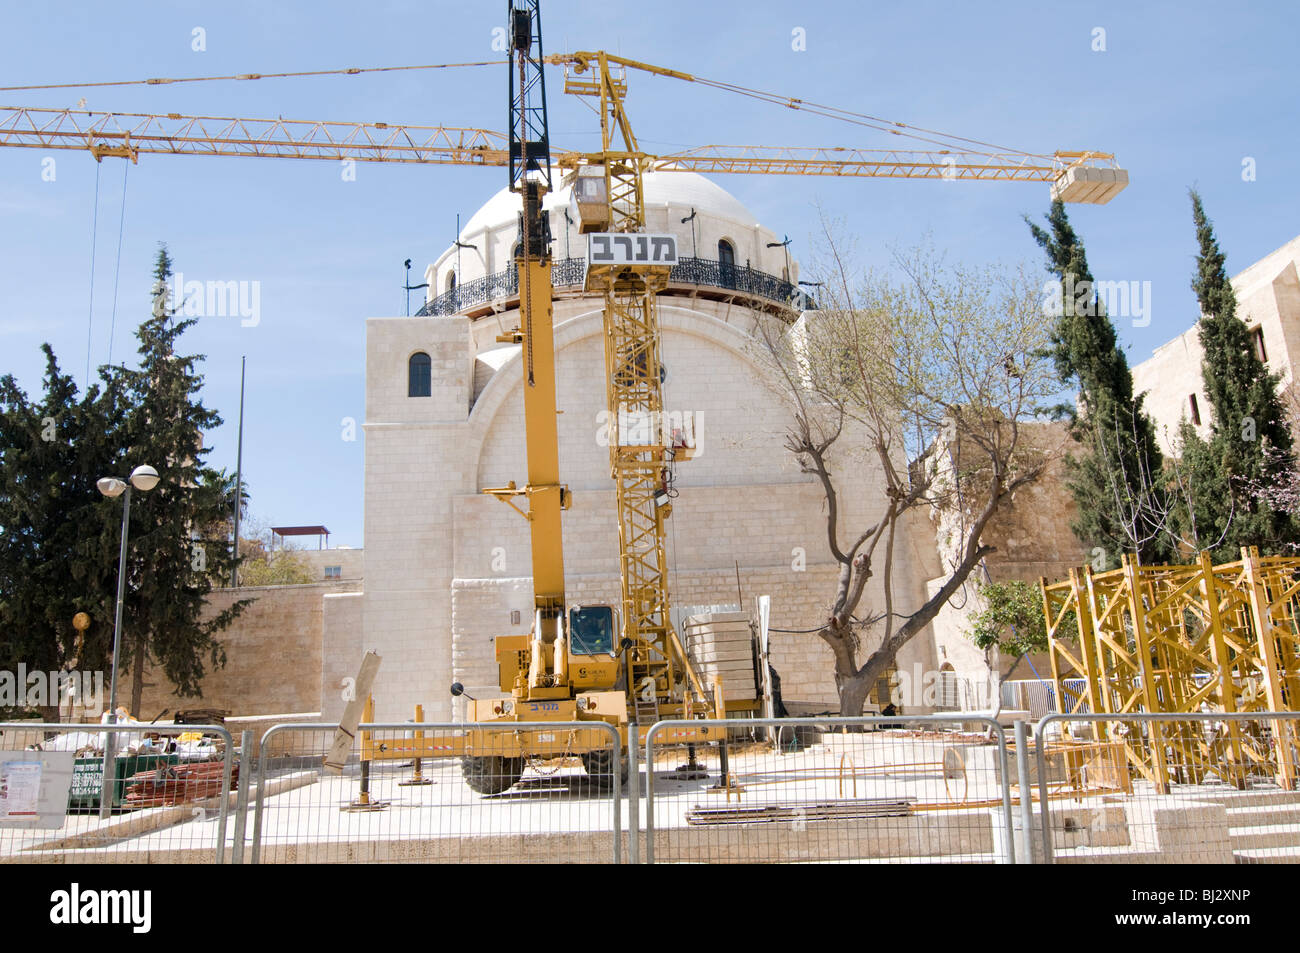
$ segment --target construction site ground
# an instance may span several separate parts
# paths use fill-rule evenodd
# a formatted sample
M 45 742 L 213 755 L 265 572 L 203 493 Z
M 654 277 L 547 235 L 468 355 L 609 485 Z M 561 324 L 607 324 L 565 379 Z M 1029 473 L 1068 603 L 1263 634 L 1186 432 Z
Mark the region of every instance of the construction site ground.
M 686 761 L 685 749 L 663 749 L 654 764 L 654 859 L 669 862 L 999 862 L 1007 853 L 997 748 L 966 735 L 922 737 L 910 732 L 884 732 L 866 736 L 833 736 L 793 752 L 752 745 L 729 751 L 733 790 L 720 790 L 717 748 L 699 752 L 708 778 L 677 781 L 671 772 Z M 386 806 L 368 811 L 343 810 L 358 800 L 361 772 L 354 762 L 336 777 L 303 760 L 268 765 L 262 825 L 260 862 L 607 862 L 612 859 L 614 803 L 586 777 L 577 759 L 530 766 L 517 784 L 501 795 L 477 795 L 464 785 L 458 760 L 424 762 L 425 786 L 403 786 L 412 774 L 410 763 L 380 762 L 371 766 L 371 799 Z M 1300 859 L 1300 794 L 1265 786 L 1239 791 L 1225 784 L 1179 786 L 1163 797 L 1138 780 L 1132 795 L 1103 793 L 1052 800 L 1049 807 L 1058 862 L 1294 862 Z M 212 862 L 217 826 L 216 800 L 119 814 L 106 821 L 93 814 L 70 815 L 60 831 L 0 831 L 0 863 Z M 637 786 L 641 853 L 646 850 L 646 771 L 642 764 Z M 236 827 L 233 792 L 225 833 L 229 859 Z M 255 788 L 246 821 L 246 846 L 252 839 Z M 619 803 L 625 832 L 629 804 L 626 788 Z M 1036 841 L 1040 804 L 1033 805 Z M 628 855 L 627 834 L 621 834 L 624 861 Z M 1013 809 L 1015 827 L 1021 823 L 1018 804 Z

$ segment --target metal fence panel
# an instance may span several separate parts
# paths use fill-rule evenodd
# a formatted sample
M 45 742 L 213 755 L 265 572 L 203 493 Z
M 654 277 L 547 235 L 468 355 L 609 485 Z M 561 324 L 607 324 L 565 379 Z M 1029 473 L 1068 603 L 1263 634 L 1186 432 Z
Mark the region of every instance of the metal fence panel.
M 323 767 L 338 725 L 288 724 L 273 727 L 262 737 L 259 753 L 251 852 L 253 863 L 392 862 L 487 863 L 619 863 L 624 852 L 621 811 L 623 758 L 618 730 L 602 721 L 568 723 L 396 723 L 360 725 L 360 741 L 337 776 Z M 527 736 L 525 748 L 538 754 L 521 754 L 519 734 Z
M 1034 839 L 1036 860 L 1058 863 L 1294 863 L 1300 860 L 1300 792 L 1296 792 L 1294 768 L 1300 749 L 1300 713 L 1207 713 L 1180 714 L 1050 715 L 1037 724 L 1033 748 L 1038 836 Z
M 967 715 L 915 717 L 819 718 L 659 722 L 646 735 L 646 828 L 644 858 L 649 863 L 858 862 L 867 863 L 938 862 L 1014 862 L 1012 805 L 1006 739 L 1002 728 L 991 718 Z M 673 741 L 675 731 L 705 725 L 730 728 L 726 746 L 697 746 L 695 752 Z
M 209 725 L 116 725 L 16 722 L 0 724 L 0 863 L 225 863 L 228 819 L 240 765 L 231 736 L 224 727 Z M 106 818 L 99 815 L 104 769 L 104 736 L 113 734 L 115 741 L 114 777 L 109 780 L 111 811 Z

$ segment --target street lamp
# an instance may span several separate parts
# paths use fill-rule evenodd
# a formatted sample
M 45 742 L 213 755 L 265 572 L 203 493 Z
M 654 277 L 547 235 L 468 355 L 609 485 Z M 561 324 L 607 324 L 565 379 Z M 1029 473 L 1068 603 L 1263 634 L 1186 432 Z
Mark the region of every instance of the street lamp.
M 131 492 L 133 487 L 142 492 L 152 490 L 161 479 L 153 466 L 141 465 L 133 469 L 127 481 L 113 476 L 100 478 L 96 485 L 103 496 L 112 500 L 124 494 L 119 561 L 110 688 L 109 719 L 116 718 L 117 678 L 126 573 L 126 562 Z M 114 733 L 105 733 L 104 764 L 100 804 L 100 818 L 111 817 L 112 797 L 110 791 L 113 776 L 115 739 Z

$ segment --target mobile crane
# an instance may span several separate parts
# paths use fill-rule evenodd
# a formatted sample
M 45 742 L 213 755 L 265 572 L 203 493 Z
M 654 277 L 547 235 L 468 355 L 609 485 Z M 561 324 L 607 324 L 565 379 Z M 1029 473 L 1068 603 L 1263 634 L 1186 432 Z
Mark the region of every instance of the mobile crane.
M 661 419 L 663 378 L 656 296 L 665 286 L 677 253 L 673 235 L 647 235 L 642 177 L 649 170 L 1048 182 L 1055 198 L 1102 205 L 1126 186 L 1127 175 L 1107 152 L 1060 152 L 1042 156 L 949 138 L 957 147 L 925 151 L 710 146 L 657 157 L 640 150 L 624 107 L 629 69 L 735 91 L 760 100 L 812 111 L 935 143 L 937 134 L 814 104 L 723 84 L 602 52 L 543 55 L 538 0 L 508 0 L 510 129 L 506 137 L 483 129 L 107 113 L 0 106 L 0 146 L 89 150 L 95 158 L 124 157 L 135 163 L 141 153 L 305 158 L 507 167 L 511 190 L 521 195 L 518 253 L 519 326 L 498 339 L 521 345 L 528 482 L 486 489 L 529 520 L 534 591 L 531 633 L 496 639 L 501 696 L 469 700 L 469 721 L 487 726 L 449 737 L 417 736 L 407 743 L 377 746 L 363 734 L 363 759 L 461 757 L 467 784 L 481 794 L 506 790 L 521 776 L 526 759 L 579 755 L 592 778 L 605 785 L 626 762 L 611 751 L 604 730 L 572 731 L 565 737 L 526 727 L 530 721 L 604 721 L 617 728 L 621 745 L 639 744 L 653 720 L 724 716 L 721 686 L 704 686 L 671 624 L 665 553 L 665 521 L 672 511 L 664 471 L 691 454 L 691 448 L 653 428 L 617 429 L 624 419 Z M 572 495 L 560 481 L 549 225 L 541 206 L 558 168 L 569 178 L 581 230 L 589 240 L 585 288 L 605 297 L 605 377 L 611 421 L 610 463 L 618 507 L 621 596 L 619 605 L 571 605 L 566 601 L 561 521 Z M 602 133 L 599 152 L 552 152 L 548 129 L 544 65 L 564 65 L 567 92 L 597 100 Z M 705 725 L 675 733 L 681 743 L 717 741 L 722 733 Z

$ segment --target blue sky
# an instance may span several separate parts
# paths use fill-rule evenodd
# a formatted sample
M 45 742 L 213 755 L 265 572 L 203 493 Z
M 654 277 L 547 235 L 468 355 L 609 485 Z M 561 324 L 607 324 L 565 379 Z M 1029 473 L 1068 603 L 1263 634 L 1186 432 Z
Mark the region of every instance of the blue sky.
M 1129 189 L 1106 207 L 1070 207 L 1097 279 L 1151 282 L 1151 324 L 1118 323 L 1132 363 L 1189 326 L 1198 313 L 1189 284 L 1195 248 L 1186 189 L 1199 187 L 1234 273 L 1300 233 L 1295 39 L 1300 13 L 1295 3 L 929 3 L 885 4 L 785 2 L 617 4 L 554 0 L 542 6 L 546 51 L 602 48 L 653 63 L 1036 152 L 1083 148 L 1114 152 L 1133 177 Z M 464 219 L 506 182 L 504 169 L 363 165 L 348 183 L 335 162 L 144 156 L 136 167 L 71 151 L 0 149 L 0 369 L 33 392 L 39 388 L 44 340 L 80 381 L 89 355 L 94 366 L 107 361 L 117 273 L 114 362 L 134 353 L 133 331 L 148 307 L 156 242 L 164 241 L 186 278 L 261 282 L 260 322 L 247 328 L 236 318 L 204 318 L 183 339 L 189 351 L 206 354 L 204 401 L 227 421 L 207 438 L 213 464 L 234 468 L 240 356 L 249 358 L 244 464 L 255 516 L 271 524 L 325 523 L 335 544 L 362 545 L 363 439 L 344 441 L 342 418 L 364 419 L 364 318 L 404 314 L 403 259 L 411 257 L 415 276 L 453 240 L 457 212 Z M 491 32 L 504 18 L 504 2 L 223 3 L 181 2 L 11 4 L 0 40 L 0 86 L 496 59 Z M 1021 217 L 1047 211 L 1044 185 L 726 176 L 717 179 L 803 257 L 811 246 L 819 204 L 845 220 L 864 266 L 888 267 L 890 250 L 930 239 L 955 260 L 1042 263 Z M 503 68 L 0 94 L 2 104 L 124 111 L 461 125 L 505 129 L 506 78 Z M 895 147 L 868 130 L 661 79 L 633 75 L 628 108 L 643 145 L 653 151 L 708 143 Z M 559 147 L 582 148 L 594 143 L 594 115 L 563 95 L 560 70 L 548 73 L 552 138 Z M 91 254 L 97 171 L 99 192 L 96 252 Z M 55 181 L 41 178 L 46 156 L 55 157 Z M 791 49 L 794 29 L 805 31 L 806 51 Z M 194 28 L 204 30 L 206 51 L 192 50 Z M 1245 158 L 1255 160 L 1255 181 L 1242 180 Z M 1095 28 L 1105 29 L 1105 51 L 1093 51 Z

